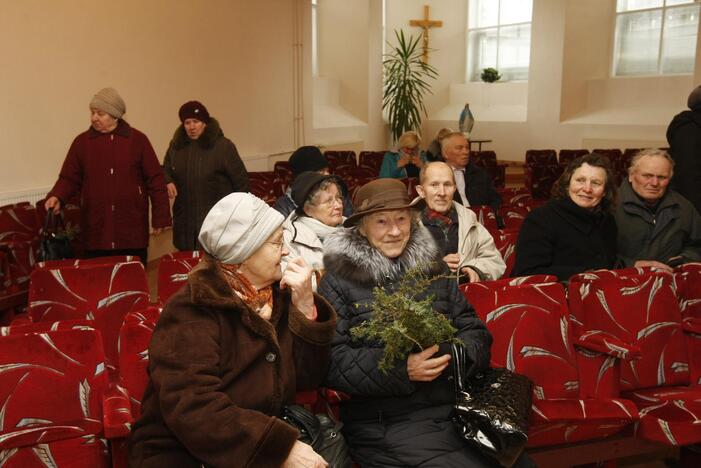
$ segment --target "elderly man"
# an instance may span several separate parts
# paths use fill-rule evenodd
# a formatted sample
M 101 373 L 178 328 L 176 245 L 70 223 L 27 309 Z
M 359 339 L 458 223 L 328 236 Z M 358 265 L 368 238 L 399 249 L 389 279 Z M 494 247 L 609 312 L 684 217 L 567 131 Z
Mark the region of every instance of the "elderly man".
M 441 151 L 446 163 L 452 168 L 456 184 L 456 189 L 454 197 L 455 201 L 465 206 L 487 205 L 491 206 L 496 215 L 502 203 L 500 195 L 496 191 L 489 175 L 484 169 L 475 165 L 470 159 L 469 143 L 463 134 L 458 132 L 453 132 L 444 137 L 441 143 Z
M 417 187 L 417 191 L 422 199 L 421 223 L 429 230 L 441 250 L 444 260 L 452 271 L 459 274 L 461 282 L 473 282 L 498 279 L 505 272 L 505 264 L 489 232 L 478 222 L 475 213 L 453 200 L 456 187 L 453 171 L 445 162 L 433 162 L 425 165 L 420 172 L 420 183 Z
M 650 266 L 670 271 L 672 267 L 682 263 L 701 260 L 701 217 L 690 202 L 673 190 L 667 188 L 673 173 L 674 162 L 664 150 L 648 149 L 637 154 L 631 162 L 628 179 L 622 183 L 616 213 L 616 221 L 618 228 L 618 254 L 626 266 Z

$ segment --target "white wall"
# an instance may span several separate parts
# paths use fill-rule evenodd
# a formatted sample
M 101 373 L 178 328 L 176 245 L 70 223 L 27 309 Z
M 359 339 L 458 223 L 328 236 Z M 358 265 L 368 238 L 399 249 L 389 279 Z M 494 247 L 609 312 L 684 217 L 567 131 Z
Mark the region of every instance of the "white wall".
M 226 135 L 236 143 L 250 169 L 267 169 L 267 159 L 255 160 L 256 156 L 293 150 L 292 71 L 293 10 L 296 0 L 237 1 L 215 0 L 204 2 L 157 0 L 123 0 L 115 4 L 82 0 L 24 0 L 20 2 L 0 0 L 0 42 L 4 45 L 0 60 L 0 134 L 4 146 L 0 154 L 0 193 L 53 185 L 72 138 L 89 127 L 88 104 L 94 92 L 105 86 L 114 86 L 126 100 L 128 121 L 148 135 L 161 158 L 178 122 L 177 111 L 182 102 L 192 99 L 200 99 L 221 123 Z

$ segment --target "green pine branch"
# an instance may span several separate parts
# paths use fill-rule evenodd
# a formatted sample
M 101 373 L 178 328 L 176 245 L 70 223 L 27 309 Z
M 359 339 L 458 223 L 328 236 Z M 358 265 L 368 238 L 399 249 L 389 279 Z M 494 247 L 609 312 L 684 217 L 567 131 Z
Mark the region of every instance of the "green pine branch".
M 351 329 L 351 336 L 355 339 L 377 340 L 384 345 L 384 354 L 378 366 L 385 374 L 395 363 L 406 359 L 410 353 L 419 351 L 439 343 L 460 341 L 455 336 L 457 330 L 443 314 L 433 309 L 434 296 L 432 295 L 419 299 L 427 290 L 430 284 L 439 277 L 428 277 L 423 264 L 408 270 L 391 291 L 383 287 L 374 287 L 373 292 L 373 300 L 369 305 L 372 312 L 372 318 Z

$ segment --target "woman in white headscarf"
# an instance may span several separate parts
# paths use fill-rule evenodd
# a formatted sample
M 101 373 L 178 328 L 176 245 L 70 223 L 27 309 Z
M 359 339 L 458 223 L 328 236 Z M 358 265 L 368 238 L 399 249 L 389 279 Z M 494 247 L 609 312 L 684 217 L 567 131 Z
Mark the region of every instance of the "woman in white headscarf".
M 335 313 L 326 301 L 312 292 L 311 270 L 302 259 L 291 260 L 283 273 L 279 262 L 286 253 L 282 236 L 283 216 L 250 193 L 233 193 L 220 200 L 206 216 L 198 240 L 207 253 L 202 263 L 189 274 L 188 283 L 167 304 L 155 329 L 149 348 L 149 383 L 142 402 L 142 417 L 135 424 L 130 443 L 130 465 L 142 467 L 234 467 L 241 466 L 326 467 L 326 462 L 310 446 L 297 440 L 299 432 L 276 417 L 285 405 L 291 403 L 297 390 L 315 388 L 320 384 L 328 366 L 329 345 L 335 324 Z
M 335 176 L 320 174 L 316 172 L 304 172 L 296 177 L 291 188 L 291 195 L 297 206 L 296 210 L 289 215 L 283 224 L 283 235 L 288 256 L 283 259 L 283 268 L 287 260 L 302 257 L 314 273 L 312 280 L 314 291 L 324 271 L 323 258 L 324 253 L 323 244 L 326 237 L 339 228 L 345 219 L 343 215 L 343 193 L 339 179 Z

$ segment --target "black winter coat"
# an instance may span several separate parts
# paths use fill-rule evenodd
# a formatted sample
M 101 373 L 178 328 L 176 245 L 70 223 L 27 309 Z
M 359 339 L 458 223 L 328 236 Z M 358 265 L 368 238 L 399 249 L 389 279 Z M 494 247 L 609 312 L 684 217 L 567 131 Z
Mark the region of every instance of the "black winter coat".
M 454 402 L 454 384 L 446 378 L 452 372 L 448 369 L 432 383 L 420 383 L 409 381 L 406 360 L 399 363 L 386 374 L 378 369 L 378 363 L 384 353 L 380 343 L 352 340 L 349 329 L 369 319 L 371 315 L 369 304 L 372 300 L 372 289 L 376 286 L 384 286 L 391 289 L 393 281 L 409 269 L 419 264 L 432 265 L 426 269 L 431 276 L 448 272 L 447 267 L 440 259 L 440 255 L 430 233 L 422 226 L 416 226 L 404 251 L 396 260 L 389 259 L 372 247 L 356 228 L 341 229 L 326 239 L 324 261 L 326 272 L 317 291 L 330 302 L 338 314 L 336 332 L 332 342 L 330 369 L 326 381 L 327 386 L 352 395 L 352 399 L 346 403 L 344 413 L 351 419 L 375 418 L 379 413 L 396 415 L 409 413 L 417 409 Z M 425 295 L 434 295 L 435 310 L 446 315 L 458 330 L 458 335 L 466 344 L 472 363 L 470 372 L 474 373 L 487 367 L 490 357 L 491 335 L 458 289 L 455 281 L 447 276 L 433 281 Z
M 603 205 L 601 210 L 593 212 L 579 207 L 568 197 L 564 199 L 554 199 L 528 214 L 521 228 L 515 250 L 516 258 L 512 276 L 540 274 L 549 274 L 556 275 L 560 281 L 568 280 L 570 276 L 588 270 L 615 267 L 616 257 L 617 227 L 613 216 Z
M 672 181 L 672 188 L 691 202 L 699 213 L 701 213 L 701 191 L 699 187 L 701 183 L 701 108 L 691 111 L 685 111 L 675 116 L 668 128 L 666 136 L 670 146 L 670 153 L 675 162 L 674 174 Z
M 167 151 L 164 161 L 166 183 L 174 183 L 178 192 L 173 205 L 173 243 L 178 250 L 196 250 L 200 248 L 197 240 L 202 223 L 212 206 L 223 197 L 233 192 L 248 192 L 250 188 L 246 169 L 233 142 L 225 137 L 217 120 L 212 118 L 202 134 L 197 140 L 191 140 L 187 135 L 182 125 L 178 127 Z
M 465 176 L 466 193 L 470 206 L 487 205 L 491 206 L 496 214 L 501 206 L 502 202 L 500 195 L 496 190 L 490 175 L 484 168 L 478 166 L 470 161 L 465 168 L 464 176 Z M 453 199 L 458 203 L 463 204 L 460 195 L 456 189 Z

